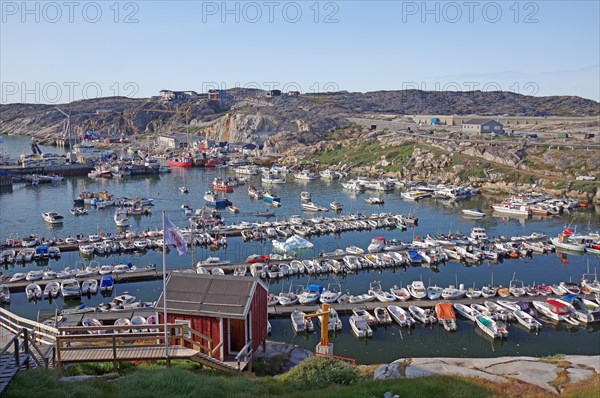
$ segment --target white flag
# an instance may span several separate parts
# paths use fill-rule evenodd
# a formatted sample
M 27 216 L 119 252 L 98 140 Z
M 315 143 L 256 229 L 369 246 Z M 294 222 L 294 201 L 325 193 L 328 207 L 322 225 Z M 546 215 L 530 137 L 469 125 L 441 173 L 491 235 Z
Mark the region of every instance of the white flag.
M 180 256 L 188 251 L 187 245 L 180 230 L 168 219 L 165 214 L 164 219 L 164 235 L 163 237 L 165 245 L 170 244 L 174 244 Z

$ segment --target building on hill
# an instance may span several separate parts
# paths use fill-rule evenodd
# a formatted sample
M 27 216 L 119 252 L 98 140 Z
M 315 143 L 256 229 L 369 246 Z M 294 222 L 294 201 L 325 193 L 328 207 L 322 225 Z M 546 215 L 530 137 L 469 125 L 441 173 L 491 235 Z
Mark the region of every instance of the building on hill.
M 175 272 L 171 272 L 166 280 L 167 319 L 169 324 L 186 324 L 190 330 L 188 337 L 206 347 L 212 347 L 213 352 L 209 353 L 207 348 L 201 352 L 221 361 L 230 360 L 242 350 L 250 349 L 252 353 L 256 352 L 267 339 L 267 286 L 258 278 Z M 160 322 L 164 324 L 164 303 L 162 293 L 156 307 L 160 315 Z
M 466 133 L 476 133 L 480 134 L 489 133 L 494 133 L 498 134 L 503 132 L 503 125 L 495 120 L 489 119 L 471 119 L 466 121 L 462 125 L 462 131 Z

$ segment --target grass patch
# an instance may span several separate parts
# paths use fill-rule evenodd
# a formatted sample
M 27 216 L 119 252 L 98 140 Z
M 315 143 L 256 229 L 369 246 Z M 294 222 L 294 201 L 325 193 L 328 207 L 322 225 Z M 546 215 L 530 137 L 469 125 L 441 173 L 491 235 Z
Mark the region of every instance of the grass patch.
M 322 164 L 338 164 L 342 163 L 351 164 L 356 167 L 369 166 L 380 161 L 382 158 L 393 164 L 389 168 L 395 167 L 399 170 L 410 158 L 415 147 L 414 142 L 407 142 L 400 145 L 385 147 L 384 148 L 378 140 L 373 140 L 354 146 L 346 146 L 338 145 L 332 150 L 318 153 L 311 156 L 310 160 L 318 162 Z M 389 169 L 385 171 L 395 171 Z
M 586 192 L 591 193 L 595 193 L 600 187 L 600 181 L 573 181 L 571 188 L 573 190 Z

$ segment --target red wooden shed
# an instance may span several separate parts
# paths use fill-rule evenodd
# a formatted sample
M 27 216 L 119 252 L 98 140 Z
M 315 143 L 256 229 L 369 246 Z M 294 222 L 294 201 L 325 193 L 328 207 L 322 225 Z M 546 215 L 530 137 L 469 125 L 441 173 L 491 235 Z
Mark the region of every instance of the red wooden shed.
M 261 280 L 250 277 L 226 276 L 173 272 L 167 277 L 166 286 L 168 323 L 176 323 L 187 324 L 191 330 L 207 337 L 207 339 L 191 331 L 188 337 L 206 346 L 209 339 L 214 352 L 210 354 L 207 349 L 200 352 L 222 361 L 232 360 L 247 344 L 251 343 L 251 349 L 254 353 L 267 338 L 267 287 Z M 157 310 L 160 315 L 160 323 L 164 322 L 163 294 L 157 302 Z

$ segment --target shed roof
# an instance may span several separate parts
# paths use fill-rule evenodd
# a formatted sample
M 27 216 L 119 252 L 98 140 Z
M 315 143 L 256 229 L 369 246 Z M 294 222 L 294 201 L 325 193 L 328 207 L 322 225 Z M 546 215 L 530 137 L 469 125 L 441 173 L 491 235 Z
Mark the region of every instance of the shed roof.
M 462 125 L 482 125 L 486 124 L 490 122 L 494 122 L 500 124 L 502 124 L 497 121 L 492 119 L 471 119 L 462 123 L 464 124 Z
M 215 317 L 244 319 L 248 313 L 252 299 L 257 288 L 262 288 L 266 291 L 268 290 L 262 281 L 251 277 L 242 277 L 211 275 L 175 272 L 171 272 L 166 281 L 167 301 L 167 310 L 171 313 Z M 164 311 L 162 293 L 157 303 L 157 311 Z

